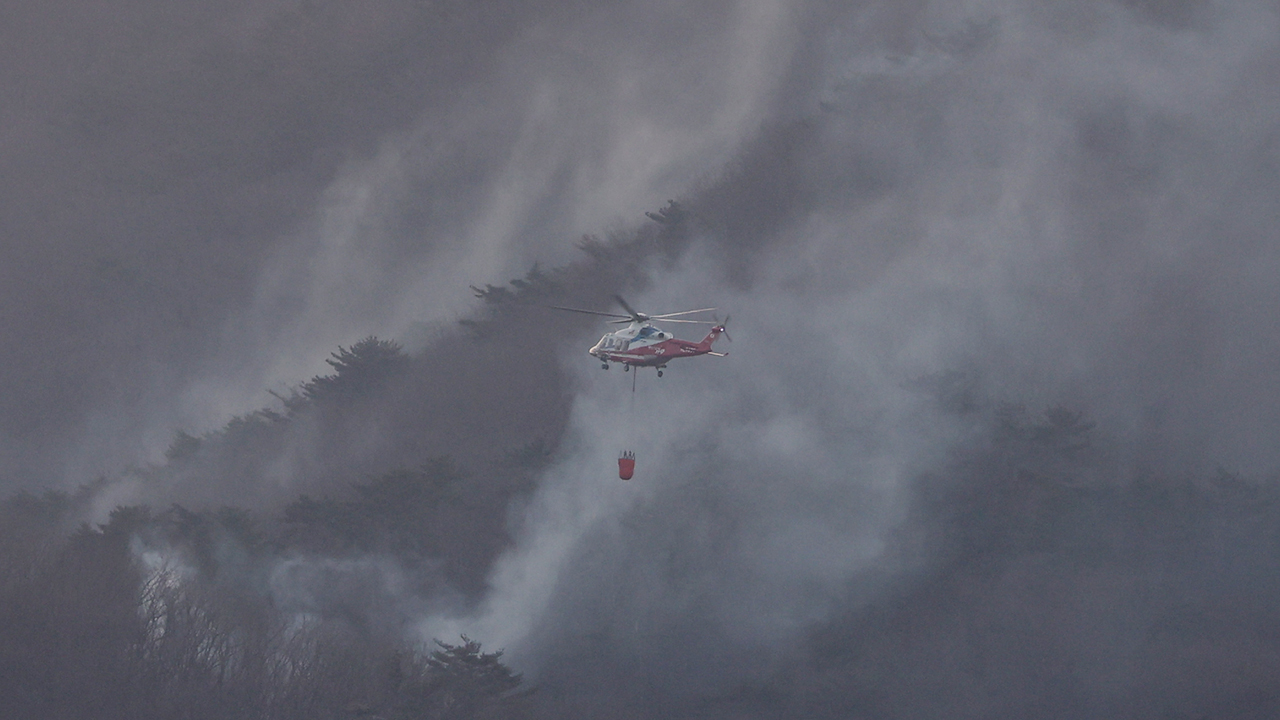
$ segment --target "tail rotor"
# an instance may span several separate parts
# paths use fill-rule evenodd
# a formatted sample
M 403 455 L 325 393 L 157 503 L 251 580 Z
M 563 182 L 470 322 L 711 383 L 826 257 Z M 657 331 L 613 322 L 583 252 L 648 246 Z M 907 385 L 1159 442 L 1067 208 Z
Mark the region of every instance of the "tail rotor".
M 727 326 L 731 319 L 731 315 L 727 315 L 723 322 L 720 322 L 718 316 L 712 315 L 721 333 L 728 340 L 732 343 L 732 339 L 727 332 Z

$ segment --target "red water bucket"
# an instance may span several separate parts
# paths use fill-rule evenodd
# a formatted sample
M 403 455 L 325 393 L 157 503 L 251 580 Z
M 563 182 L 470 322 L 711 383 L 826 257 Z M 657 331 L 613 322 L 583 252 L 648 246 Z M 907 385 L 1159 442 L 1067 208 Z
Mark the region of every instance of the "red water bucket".
M 623 480 L 630 480 L 633 476 L 635 464 L 635 460 L 634 453 L 628 452 L 623 453 L 618 461 L 619 467 L 619 477 Z

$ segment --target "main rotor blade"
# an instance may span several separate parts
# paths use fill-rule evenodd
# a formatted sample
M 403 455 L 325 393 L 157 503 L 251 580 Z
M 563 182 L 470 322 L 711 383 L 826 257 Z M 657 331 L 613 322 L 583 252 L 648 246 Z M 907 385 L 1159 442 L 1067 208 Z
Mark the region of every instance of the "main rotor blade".
M 716 325 L 717 323 L 710 321 L 689 320 L 673 319 L 664 319 L 660 321 L 664 324 L 669 323 L 682 323 L 695 324 Z
M 652 319 L 663 319 L 685 315 L 716 310 L 718 308 L 710 307 L 712 308 L 707 308 L 657 315 L 648 316 Z
M 561 306 L 541 306 L 548 308 L 600 316 L 618 318 L 625 318 L 631 320 L 630 316 L 613 313 L 608 313 L 588 310 Z
M 637 312 L 627 304 L 627 302 L 619 295 L 615 294 L 614 297 L 617 301 L 629 314 L 631 318 L 638 322 L 642 322 L 648 319 L 648 316 L 642 314 Z

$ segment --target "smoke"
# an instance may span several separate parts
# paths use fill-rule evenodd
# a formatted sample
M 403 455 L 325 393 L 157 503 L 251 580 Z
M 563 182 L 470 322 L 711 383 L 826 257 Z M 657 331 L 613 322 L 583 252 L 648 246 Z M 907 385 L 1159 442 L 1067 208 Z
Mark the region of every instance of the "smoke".
M 1275 64 L 1275 13 L 1254 4 L 1084 4 L 1067 9 L 1036 4 L 989 3 L 958 7 L 854 8 L 832 14 L 806 38 L 821 70 L 806 80 L 821 109 L 777 113 L 716 178 L 687 200 L 703 235 L 674 266 L 652 268 L 653 287 L 631 304 L 655 313 L 714 303 L 735 315 L 729 359 L 676 362 L 662 381 L 644 374 L 633 402 L 625 378 L 603 374 L 575 352 L 565 357 L 578 391 L 565 446 L 521 520 L 517 545 L 498 565 L 481 615 L 452 623 L 509 647 L 514 661 L 565 664 L 572 652 L 616 642 L 615 661 L 665 687 L 696 687 L 762 671 L 742 658 L 786 642 L 848 599 L 849 587 L 905 561 L 885 554 L 888 536 L 903 521 L 911 479 L 938 467 L 975 432 L 974 420 L 940 413 L 915 381 L 959 369 L 980 401 L 1071 407 L 1098 421 L 1118 455 L 1119 481 L 1145 473 L 1204 474 L 1221 465 L 1256 475 L 1274 472 L 1275 387 L 1263 367 L 1277 340 L 1260 313 L 1274 301 L 1275 247 L 1266 240 L 1273 220 Z M 733 657 L 732 672 L 713 662 L 695 672 L 654 665 L 677 638 L 708 654 Z M 637 479 L 628 485 L 610 481 L 614 458 L 622 448 L 638 451 Z M 428 619 L 422 632 L 439 633 L 444 626 Z
M 557 462 L 545 471 L 538 491 L 520 516 L 514 548 L 494 567 L 487 596 L 475 616 L 424 619 L 418 630 L 423 637 L 443 637 L 463 632 L 507 649 L 510 660 L 535 677 L 550 663 L 558 677 L 592 678 L 603 662 L 624 662 L 635 683 L 650 682 L 677 692 L 714 687 L 764 673 L 785 660 L 783 648 L 847 597 L 850 584 L 883 568 L 887 533 L 904 519 L 907 481 L 937 463 L 963 429 L 931 412 L 930 399 L 905 386 L 912 371 L 882 366 L 873 352 L 843 336 L 879 322 L 844 309 L 850 298 L 765 290 L 740 295 L 726 287 L 699 287 L 716 279 L 715 268 L 693 254 L 648 292 L 629 301 L 648 312 L 664 312 L 702 304 L 708 291 L 746 321 L 732 320 L 728 357 L 673 362 L 660 380 L 649 370 L 640 371 L 633 394 L 630 375 L 603 371 L 573 351 L 561 358 L 579 390 Z M 719 660 L 696 672 L 662 663 L 675 638 Z M 616 459 L 623 449 L 637 452 L 636 476 L 629 484 L 616 480 Z M 586 645 L 593 669 L 561 656 L 578 656 Z M 832 337 L 831 317 L 843 317 L 841 335 Z M 682 304 L 656 301 L 679 296 Z
M 722 164 L 763 119 L 794 38 L 781 4 L 760 3 L 726 7 L 713 17 L 687 17 L 692 44 L 674 43 L 672 54 L 652 53 L 670 27 L 653 25 L 640 16 L 661 8 L 619 7 L 561 21 L 555 14 L 532 24 L 495 52 L 492 74 L 459 88 L 457 102 L 425 109 L 407 130 L 386 138 L 372 159 L 351 162 L 325 191 L 316 218 L 275 250 L 260 274 L 253 300 L 224 334 L 230 351 L 216 356 L 221 378 L 199 380 L 185 393 L 187 418 L 205 427 L 213 419 L 254 407 L 263 386 L 281 388 L 326 368 L 318 362 L 331 347 L 370 334 L 414 338 L 469 311 L 474 306 L 465 284 L 522 275 L 534 262 L 555 266 L 573 258 L 572 238 L 639 215 Z M 636 28 L 631 42 L 619 46 L 609 33 L 622 25 Z M 708 92 L 688 93 L 686 83 L 705 84 Z
M 282 390 L 325 370 L 326 353 L 367 335 L 404 338 L 415 351 L 450 341 L 453 320 L 475 311 L 468 288 L 576 261 L 573 238 L 630 234 L 644 212 L 676 197 L 689 212 L 689 244 L 638 269 L 629 301 L 646 313 L 715 305 L 732 316 L 728 357 L 674 362 L 663 378 L 602 373 L 583 353 L 603 329 L 542 337 L 509 363 L 562 374 L 570 415 L 550 466 L 511 519 L 513 541 L 475 605 L 442 601 L 431 608 L 394 583 L 395 570 L 297 561 L 280 568 L 277 592 L 309 594 L 331 571 L 376 579 L 423 639 L 467 634 L 510 651 L 507 657 L 533 678 L 626 679 L 628 689 L 717 687 L 766 675 L 791 656 L 778 648 L 849 607 L 868 602 L 915 563 L 895 542 L 908 526 L 915 480 L 938 469 L 982 432 L 979 408 L 1067 406 L 1098 422 L 1118 484 L 1142 476 L 1202 476 L 1218 468 L 1269 478 L 1280 460 L 1275 189 L 1280 170 L 1280 17 L 1267 2 L 613 3 L 591 8 L 511 2 L 494 14 L 441 5 L 442 17 L 394 3 L 349 27 L 346 13 L 313 17 L 292 6 L 245 12 L 207 41 L 209 55 L 168 50 L 102 71 L 37 77 L 52 86 L 71 81 L 93 87 L 63 90 L 79 152 L 106 142 L 88 163 L 113 194 L 99 196 L 97 183 L 67 169 L 36 186 L 59 197 L 48 234 L 65 244 L 45 255 L 16 250 L 2 462 L 13 472 L 69 466 L 73 481 L 112 465 L 156 457 L 175 426 L 201 431 L 263 404 L 264 389 Z M 255 70 L 268 78 L 212 125 L 189 125 L 139 160 L 145 133 L 232 96 L 220 85 Z M 174 54 L 213 86 L 186 86 L 180 101 L 158 68 Z M 921 387 L 959 377 L 960 395 L 945 410 Z M 72 289 L 63 298 L 33 288 L 34 267 Z M 628 484 L 614 477 L 622 450 L 637 453 L 636 478 Z M 17 431 L 38 402 L 47 441 Z M 695 668 L 663 662 L 678 644 L 706 662 Z M 61 164 L 77 155 L 41 135 L 42 151 Z M 498 383 L 475 391 L 475 403 L 503 404 Z M 281 487 L 298 488 L 307 480 L 280 460 Z M 35 215 L 15 214 L 13 236 L 40 225 Z M 115 119 L 161 103 L 124 132 Z M 73 238 L 92 226 L 112 251 Z M 88 390 L 78 398 L 61 382 L 72 375 Z M 11 133 L 34 132 L 38 111 Z

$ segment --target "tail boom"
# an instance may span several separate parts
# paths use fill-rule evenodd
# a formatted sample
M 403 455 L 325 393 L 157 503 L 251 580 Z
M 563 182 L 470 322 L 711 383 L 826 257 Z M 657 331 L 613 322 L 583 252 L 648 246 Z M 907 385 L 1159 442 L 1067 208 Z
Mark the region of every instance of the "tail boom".
M 710 353 L 712 345 L 719 336 L 725 332 L 725 325 L 715 325 L 698 345 L 700 350 Z

